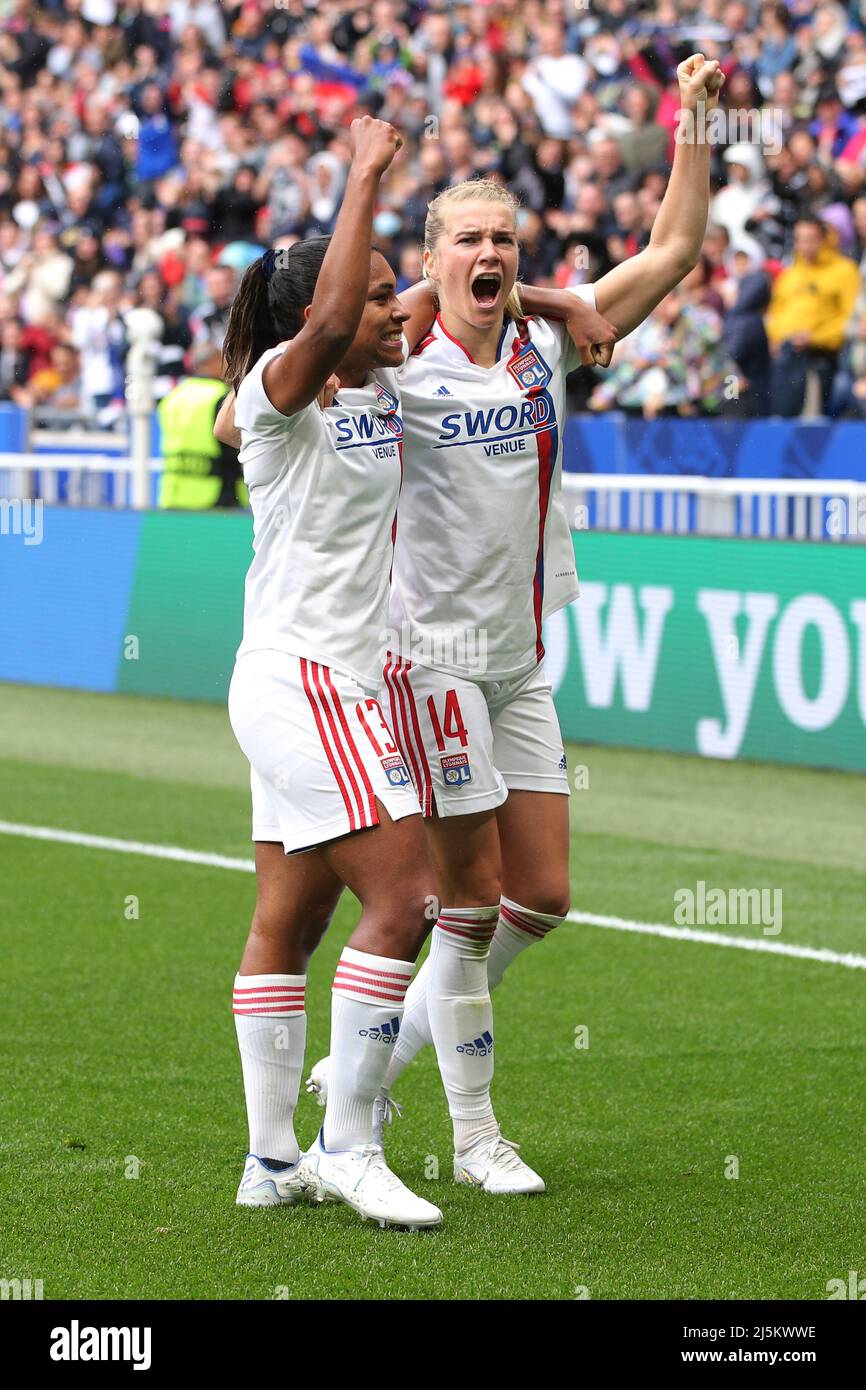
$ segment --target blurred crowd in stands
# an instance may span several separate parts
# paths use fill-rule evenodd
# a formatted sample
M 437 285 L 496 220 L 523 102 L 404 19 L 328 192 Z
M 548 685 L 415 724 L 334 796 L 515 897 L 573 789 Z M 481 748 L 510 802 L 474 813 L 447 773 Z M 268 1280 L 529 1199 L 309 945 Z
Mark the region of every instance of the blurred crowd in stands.
M 866 415 L 866 1 L 656 0 L 223 0 L 0 0 L 0 398 L 40 409 L 78 410 L 107 426 L 123 411 L 127 310 L 146 304 L 163 319 L 155 383 L 158 397 L 221 340 L 238 276 L 266 247 L 333 230 L 347 173 L 349 121 L 367 111 L 396 123 L 406 142 L 383 185 L 374 236 L 405 286 L 418 279 L 425 206 L 443 186 L 478 175 L 498 177 L 519 196 L 523 279 L 562 287 L 593 279 L 646 245 L 665 188 L 677 136 L 677 62 L 695 50 L 720 59 L 727 78 L 713 159 L 713 196 L 703 256 L 684 284 L 619 348 L 611 371 L 574 377 L 574 405 L 657 414 Z

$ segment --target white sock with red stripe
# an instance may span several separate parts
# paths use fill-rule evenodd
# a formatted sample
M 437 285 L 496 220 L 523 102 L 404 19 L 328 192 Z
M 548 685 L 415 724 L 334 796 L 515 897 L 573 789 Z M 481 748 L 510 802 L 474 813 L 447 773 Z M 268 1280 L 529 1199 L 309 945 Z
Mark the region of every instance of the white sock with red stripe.
M 526 947 L 543 938 L 547 932 L 563 922 L 564 917 L 534 912 L 503 897 L 500 904 L 500 915 L 491 944 L 487 965 L 488 988 L 491 992 L 499 984 L 506 969 Z M 390 1089 L 404 1069 L 419 1051 L 433 1041 L 428 1008 L 428 964 L 425 960 L 406 993 L 404 1015 L 399 1038 L 392 1055 L 384 1084 Z
M 460 1153 L 485 1132 L 496 1132 L 490 1093 L 493 1071 L 493 1019 L 487 976 L 487 956 L 499 915 L 497 906 L 487 907 L 442 909 L 433 931 L 428 961 L 427 1004 L 432 1037 L 454 1127 L 455 1150 Z
M 391 1052 L 400 1031 L 405 995 L 414 967 L 414 963 L 373 955 L 345 946 L 333 982 L 331 1039 L 327 1103 L 324 1125 L 324 1143 L 327 1150 L 339 1150 L 373 1141 L 373 1103 L 383 1083 Z
M 565 920 L 563 916 L 539 913 L 524 907 L 502 896 L 499 920 L 491 946 L 488 964 L 488 980 L 491 991 L 499 984 L 506 969 L 520 953 L 534 942 L 543 940 L 547 933 Z
M 306 1043 L 305 975 L 265 974 L 245 976 L 238 974 L 234 982 L 233 1009 L 242 1066 L 249 1130 L 249 1151 L 259 1157 L 291 1164 L 298 1161 L 299 1148 L 294 1129 L 294 1114 L 297 1104 Z

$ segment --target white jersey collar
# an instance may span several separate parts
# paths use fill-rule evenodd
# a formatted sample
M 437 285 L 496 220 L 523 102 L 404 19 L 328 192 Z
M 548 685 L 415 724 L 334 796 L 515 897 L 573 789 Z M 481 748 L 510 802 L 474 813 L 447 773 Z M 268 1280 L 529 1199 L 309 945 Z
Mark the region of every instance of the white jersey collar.
M 441 314 L 437 313 L 436 318 L 429 333 L 438 341 L 440 351 L 446 359 L 464 367 L 468 365 L 479 367 L 480 371 L 491 371 L 502 361 L 510 358 L 518 332 L 514 321 L 506 314 L 497 349 L 496 365 L 489 367 L 484 367 L 477 363 L 467 348 L 447 330 L 442 321 Z M 418 348 L 423 348 L 423 339 Z

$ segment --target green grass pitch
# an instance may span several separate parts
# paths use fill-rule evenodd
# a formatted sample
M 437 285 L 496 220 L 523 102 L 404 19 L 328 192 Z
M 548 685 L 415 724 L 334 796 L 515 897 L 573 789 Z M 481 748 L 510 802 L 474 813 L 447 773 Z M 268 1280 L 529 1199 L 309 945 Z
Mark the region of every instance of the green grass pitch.
M 365 1226 L 345 1207 L 240 1211 L 233 1204 L 247 1139 L 230 993 L 253 903 L 254 879 L 249 874 L 0 835 L 3 1028 L 8 1070 L 2 1105 L 2 1221 L 0 1277 L 43 1279 L 44 1298 L 421 1299 L 591 1299 L 826 1298 L 828 1280 L 866 1269 L 866 1068 L 863 1064 L 864 970 L 569 924 L 523 955 L 496 994 L 496 1104 L 502 1127 L 549 1183 L 543 1198 L 494 1198 L 452 1184 L 449 1123 L 432 1051 L 418 1058 L 397 1087 L 405 1113 L 388 1134 L 389 1158 L 406 1181 L 442 1206 L 445 1222 L 438 1232 L 413 1235 Z M 571 797 L 573 906 L 641 921 L 673 923 L 673 892 L 695 884 L 783 889 L 783 941 L 858 953 L 866 946 L 866 820 L 863 779 L 813 771 L 707 762 L 652 753 L 571 747 L 568 760 L 588 767 L 589 786 Z M 0 819 L 249 858 L 247 772 L 222 708 L 4 686 L 0 691 Z M 347 896 L 310 972 L 308 1062 L 326 1051 L 331 973 L 357 908 Z M 296 1122 L 302 1143 L 311 1141 L 322 1112 L 303 1094 Z M 128 921 L 124 903 L 134 894 L 140 916 Z M 589 1029 L 589 1047 L 574 1047 L 579 1025 Z

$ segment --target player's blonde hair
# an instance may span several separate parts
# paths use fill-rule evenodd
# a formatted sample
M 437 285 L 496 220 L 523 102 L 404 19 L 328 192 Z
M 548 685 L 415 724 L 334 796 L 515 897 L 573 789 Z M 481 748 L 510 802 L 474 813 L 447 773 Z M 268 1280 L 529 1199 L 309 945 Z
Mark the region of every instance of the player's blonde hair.
M 445 217 L 449 208 L 470 202 L 498 203 L 508 208 L 516 224 L 516 216 L 520 205 L 518 199 L 507 189 L 493 179 L 465 180 L 442 191 L 429 204 L 425 221 L 424 250 L 432 255 L 445 228 Z M 506 304 L 506 312 L 515 320 L 523 319 L 519 290 L 519 281 L 515 281 Z M 424 274 L 438 302 L 438 287 L 425 270 Z

